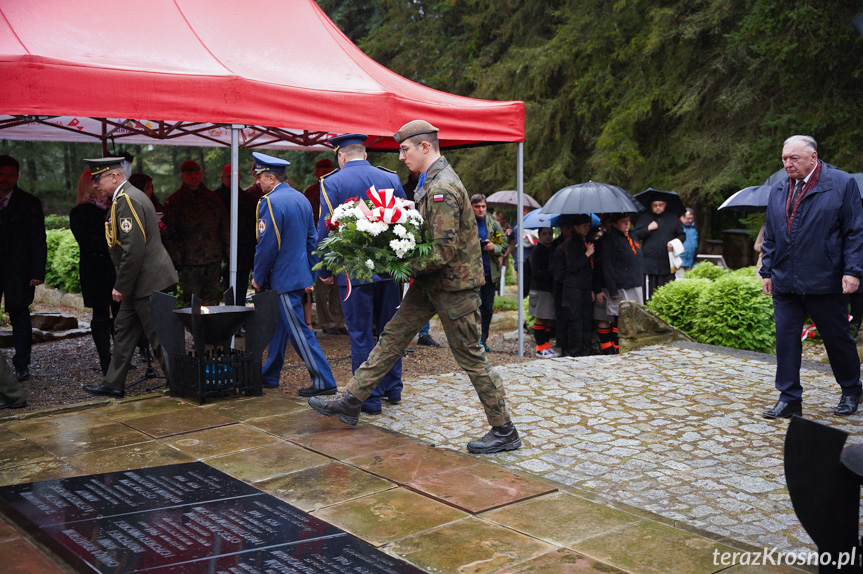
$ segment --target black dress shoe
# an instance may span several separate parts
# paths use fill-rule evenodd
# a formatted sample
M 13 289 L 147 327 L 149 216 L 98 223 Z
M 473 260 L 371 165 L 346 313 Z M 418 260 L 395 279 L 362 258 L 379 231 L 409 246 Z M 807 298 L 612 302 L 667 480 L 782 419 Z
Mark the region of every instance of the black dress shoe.
M 94 386 L 96 387 L 84 385 L 83 390 L 88 393 L 99 396 L 107 396 L 115 398 L 123 398 L 125 394 L 124 390 L 116 390 L 108 387 L 104 385 Z
M 789 418 L 793 415 L 802 415 L 802 402 L 786 402 L 779 400 L 773 408 L 764 412 L 763 416 L 770 419 L 783 418 Z
M 333 335 L 338 335 L 340 331 L 336 328 L 325 328 L 327 329 L 323 329 L 323 333 Z
M 320 389 L 313 387 L 306 387 L 308 388 L 303 388 L 298 391 L 298 395 L 308 397 L 322 395 L 335 395 L 337 392 L 337 387 L 335 387 Z
M 859 393 L 855 395 L 849 395 L 843 394 L 837 407 L 834 411 L 834 414 L 840 416 L 847 416 L 856 413 L 858 409 L 858 406 L 863 398 L 863 393 Z
M 28 380 L 30 378 L 29 367 L 25 367 L 20 369 L 16 368 L 15 371 L 17 380 L 20 381 Z
M 430 335 L 426 334 L 427 335 L 421 335 L 417 340 L 417 344 L 419 345 L 432 347 L 439 348 L 440 344 L 435 341 Z
M 398 404 L 402 401 L 400 396 L 397 397 L 384 395 L 386 396 L 382 397 L 387 400 L 389 403 L 393 405 Z
M 24 400 L 14 403 L 10 403 L 0 402 L 0 409 L 7 409 L 23 408 L 27 406 L 26 400 Z
M 379 409 L 374 409 L 364 406 L 361 407 L 361 412 L 366 413 L 370 415 L 378 415 L 382 414 L 382 409 L 378 408 Z
M 338 329 L 338 334 L 343 335 L 349 335 L 349 332 L 347 328 L 343 327 Z

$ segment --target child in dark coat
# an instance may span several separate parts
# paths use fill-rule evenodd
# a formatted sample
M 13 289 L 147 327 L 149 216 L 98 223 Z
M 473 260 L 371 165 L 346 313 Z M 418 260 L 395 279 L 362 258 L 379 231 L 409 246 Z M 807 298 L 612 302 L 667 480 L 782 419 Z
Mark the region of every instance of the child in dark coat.
M 619 342 L 617 325 L 620 301 L 631 300 L 643 303 L 641 252 L 640 244 L 629 234 L 630 226 L 629 214 L 620 213 L 609 216 L 612 226 L 602 243 L 603 274 L 608 295 L 606 306 L 607 313 L 612 319 L 612 342 L 615 353 L 619 348 Z

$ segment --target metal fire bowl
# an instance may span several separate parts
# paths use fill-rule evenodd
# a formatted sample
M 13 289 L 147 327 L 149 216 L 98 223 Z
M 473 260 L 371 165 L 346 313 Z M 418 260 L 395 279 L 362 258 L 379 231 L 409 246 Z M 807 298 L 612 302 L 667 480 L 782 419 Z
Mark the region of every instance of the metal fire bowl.
M 199 316 L 203 323 L 204 339 L 205 344 L 215 345 L 223 343 L 234 335 L 245 321 L 254 311 L 254 307 L 236 306 L 211 306 L 206 308 L 208 313 L 203 312 Z M 186 329 L 194 336 L 195 334 L 192 327 L 192 321 L 193 317 L 191 308 L 184 308 L 174 311 L 179 317 Z

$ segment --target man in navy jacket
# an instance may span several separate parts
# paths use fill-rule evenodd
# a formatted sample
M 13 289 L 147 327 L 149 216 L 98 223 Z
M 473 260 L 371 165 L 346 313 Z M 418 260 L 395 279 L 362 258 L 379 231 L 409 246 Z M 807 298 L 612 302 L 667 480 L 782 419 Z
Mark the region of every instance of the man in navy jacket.
M 769 193 L 764 236 L 762 276 L 764 293 L 773 296 L 777 355 L 776 388 L 781 392 L 775 407 L 763 413 L 766 418 L 785 418 L 802 413 L 802 390 L 800 379 L 802 344 L 800 335 L 807 314 L 813 319 L 824 342 L 835 378 L 842 390 L 842 396 L 834 414 L 843 416 L 855 413 L 861 400 L 860 362 L 854 342 L 849 333 L 848 312 L 848 294 L 856 292 L 863 270 L 863 211 L 859 189 L 854 179 L 846 173 L 817 159 L 817 143 L 812 137 L 797 135 L 786 139 L 782 152 L 782 160 L 789 177 L 773 185 Z
M 367 192 L 373 185 L 377 189 L 393 189 L 396 197 L 406 199 L 399 177 L 393 172 L 368 163 L 364 144 L 368 137 L 364 134 L 346 134 L 329 139 L 337 156 L 339 168 L 320 178 L 321 216 L 318 221 L 318 242 L 330 235 L 326 223 L 338 206 L 353 198 L 368 199 Z M 370 283 L 351 277 L 351 295 L 347 298 L 347 279 L 343 273 L 334 278 L 329 270 L 325 268 L 318 271 L 318 278 L 327 283 L 337 282 L 342 301 L 342 306 L 351 344 L 352 373 L 366 361 L 376 342 L 375 333 L 380 334 L 398 309 L 400 302 L 400 287 L 390 278 L 382 278 L 376 275 Z M 381 414 L 381 397 L 386 397 L 390 403 L 400 403 L 403 386 L 401 357 L 399 358 L 362 405 L 361 411 L 373 415 Z

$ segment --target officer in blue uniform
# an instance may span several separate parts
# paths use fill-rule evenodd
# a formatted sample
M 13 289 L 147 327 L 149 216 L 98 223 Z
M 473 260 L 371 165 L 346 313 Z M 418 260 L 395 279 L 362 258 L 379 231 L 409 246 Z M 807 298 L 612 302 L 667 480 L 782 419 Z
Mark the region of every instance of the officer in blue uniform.
M 351 198 L 367 199 L 366 191 L 373 186 L 377 189 L 394 189 L 394 196 L 406 199 L 399 177 L 392 171 L 373 166 L 368 162 L 364 143 L 369 136 L 362 134 L 348 134 L 329 139 L 337 155 L 339 169 L 320 178 L 321 202 L 321 216 L 318 222 L 318 242 L 329 236 L 326 221 L 337 207 Z M 317 276 L 324 282 L 336 281 L 339 286 L 343 310 L 351 344 L 352 372 L 356 370 L 368 357 L 375 344 L 373 325 L 379 335 L 395 313 L 400 303 L 399 286 L 390 278 L 383 279 L 376 275 L 371 283 L 351 277 L 351 296 L 344 301 L 347 291 L 347 279 L 343 273 L 334 278 L 329 270 L 321 269 Z M 362 405 L 362 411 L 373 415 L 381 413 L 381 396 L 386 397 L 393 404 L 400 401 L 403 384 L 401 378 L 402 366 L 400 357 L 392 368 Z
M 291 164 L 287 161 L 253 151 L 256 182 L 266 194 L 258 201 L 257 244 L 254 264 L 252 286 L 259 291 L 265 283 L 280 294 L 280 313 L 278 326 L 268 348 L 268 358 L 263 367 L 262 385 L 267 388 L 278 388 L 287 339 L 305 363 L 312 379 L 312 386 L 298 390 L 301 396 L 330 395 L 336 393 L 337 387 L 329 364 L 312 330 L 305 324 L 302 303 L 303 292 L 311 289 L 314 281 L 311 269 L 316 262 L 312 253 L 317 242 L 311 205 L 304 195 L 287 184 L 286 168 Z

